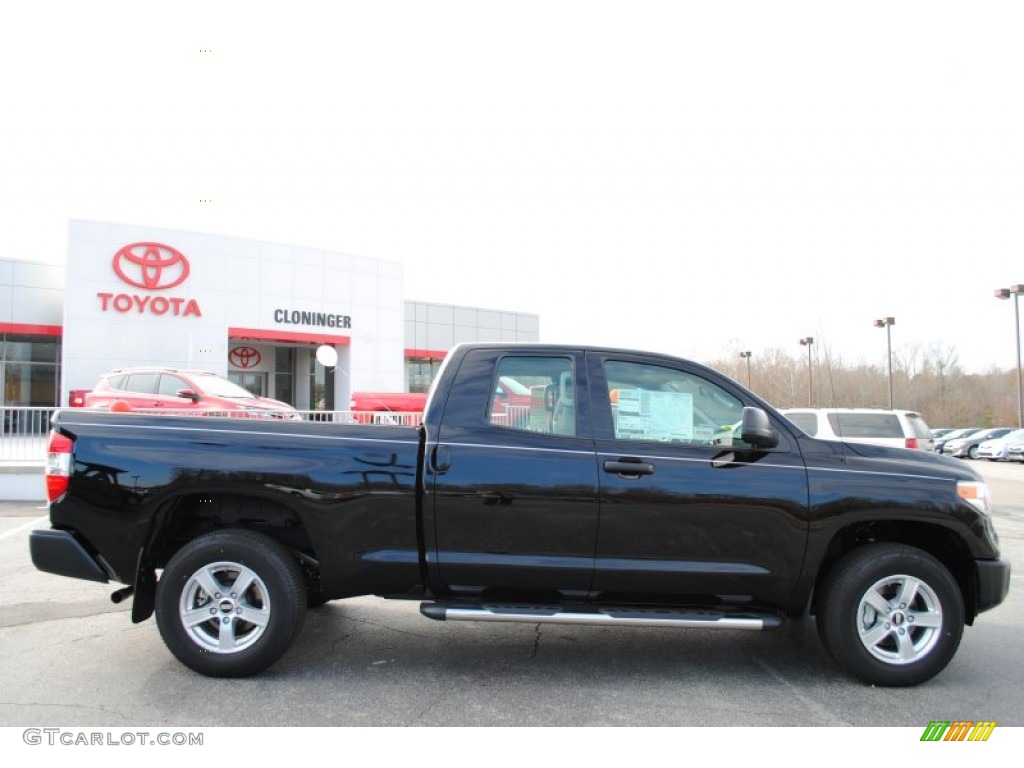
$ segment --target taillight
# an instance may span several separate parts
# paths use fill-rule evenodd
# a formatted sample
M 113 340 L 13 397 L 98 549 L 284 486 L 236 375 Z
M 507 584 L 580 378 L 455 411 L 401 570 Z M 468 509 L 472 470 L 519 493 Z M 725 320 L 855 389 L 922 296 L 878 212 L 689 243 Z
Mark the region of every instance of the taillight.
M 918 440 L 915 438 L 905 438 L 905 447 L 909 449 L 918 449 Z
M 66 492 L 68 488 L 71 467 L 72 439 L 51 430 L 45 474 L 48 498 L 51 503 L 60 499 Z

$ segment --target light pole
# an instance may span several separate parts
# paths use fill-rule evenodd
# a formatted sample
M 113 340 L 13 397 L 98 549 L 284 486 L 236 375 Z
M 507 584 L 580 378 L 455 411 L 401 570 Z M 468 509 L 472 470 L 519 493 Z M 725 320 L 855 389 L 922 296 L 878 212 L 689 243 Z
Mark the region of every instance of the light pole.
M 1024 291 L 1024 284 L 1016 284 L 1007 289 L 996 289 L 994 293 L 995 297 L 1001 299 L 1009 299 L 1012 294 L 1014 300 L 1015 318 L 1016 346 L 1018 403 L 1018 428 L 1024 428 L 1024 387 L 1022 387 L 1022 371 L 1020 325 L 1019 314 L 1018 298 Z
M 891 327 L 895 322 L 895 317 L 885 317 L 874 321 L 874 327 L 885 328 L 887 335 L 887 357 L 889 409 L 893 410 L 893 391 L 892 368 L 891 337 Z
M 741 351 L 739 354 L 740 358 L 746 358 L 747 374 L 747 382 L 748 390 L 751 386 L 751 364 L 750 360 L 751 356 L 751 351 Z
M 813 403 L 812 369 L 812 364 L 811 349 L 814 342 L 814 338 L 809 336 L 799 340 L 800 344 L 807 347 L 808 353 L 808 406 L 810 407 Z

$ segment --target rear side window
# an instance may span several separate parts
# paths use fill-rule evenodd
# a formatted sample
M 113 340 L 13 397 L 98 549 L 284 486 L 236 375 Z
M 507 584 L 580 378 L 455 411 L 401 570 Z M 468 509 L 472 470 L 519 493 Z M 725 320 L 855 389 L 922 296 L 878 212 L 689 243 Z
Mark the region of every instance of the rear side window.
M 126 374 L 117 374 L 106 377 L 107 385 L 110 389 L 120 390 L 124 389 L 124 382 L 127 377 Z
M 828 416 L 829 422 L 835 434 L 841 437 L 858 438 L 891 438 L 904 439 L 904 434 L 898 416 L 891 413 L 830 413 Z
M 784 416 L 798 427 L 811 436 L 816 436 L 818 431 L 818 422 L 816 413 L 799 412 L 794 413 L 788 413 Z
M 155 394 L 157 385 L 157 373 L 134 373 L 127 376 L 127 382 L 123 388 L 126 391 L 137 393 L 150 394 Z
M 910 412 L 907 417 L 915 437 L 922 439 L 931 439 L 932 435 L 931 430 L 921 416 Z
M 502 358 L 498 364 L 495 382 L 488 402 L 488 418 L 491 425 L 527 431 L 576 437 L 575 379 L 572 360 L 562 357 L 515 357 Z

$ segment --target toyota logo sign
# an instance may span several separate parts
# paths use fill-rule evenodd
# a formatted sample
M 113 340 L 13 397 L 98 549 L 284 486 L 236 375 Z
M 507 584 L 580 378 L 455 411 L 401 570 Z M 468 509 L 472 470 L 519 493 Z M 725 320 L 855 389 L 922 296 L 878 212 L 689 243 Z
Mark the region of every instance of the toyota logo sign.
M 120 279 L 130 285 L 147 290 L 163 290 L 172 288 L 184 282 L 189 275 L 190 269 L 189 262 L 181 252 L 170 246 L 152 242 L 140 242 L 127 245 L 117 251 L 113 259 L 113 269 Z
M 229 360 L 235 367 L 245 369 L 256 367 L 260 364 L 262 357 L 259 351 L 253 347 L 245 346 L 239 346 L 230 350 L 229 355 Z

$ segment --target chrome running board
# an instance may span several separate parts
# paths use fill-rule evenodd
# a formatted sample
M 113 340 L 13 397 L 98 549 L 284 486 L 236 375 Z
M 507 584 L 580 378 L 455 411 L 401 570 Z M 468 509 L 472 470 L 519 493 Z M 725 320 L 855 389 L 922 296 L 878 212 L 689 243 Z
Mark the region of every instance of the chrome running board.
M 660 608 L 594 608 L 587 610 L 566 609 L 562 607 L 498 604 L 476 606 L 438 603 L 421 603 L 420 612 L 428 618 L 441 621 L 470 621 L 568 624 L 602 626 L 678 627 L 684 628 L 762 630 L 779 628 L 783 622 L 782 616 L 773 614 L 733 613 L 711 610 L 696 610 Z

